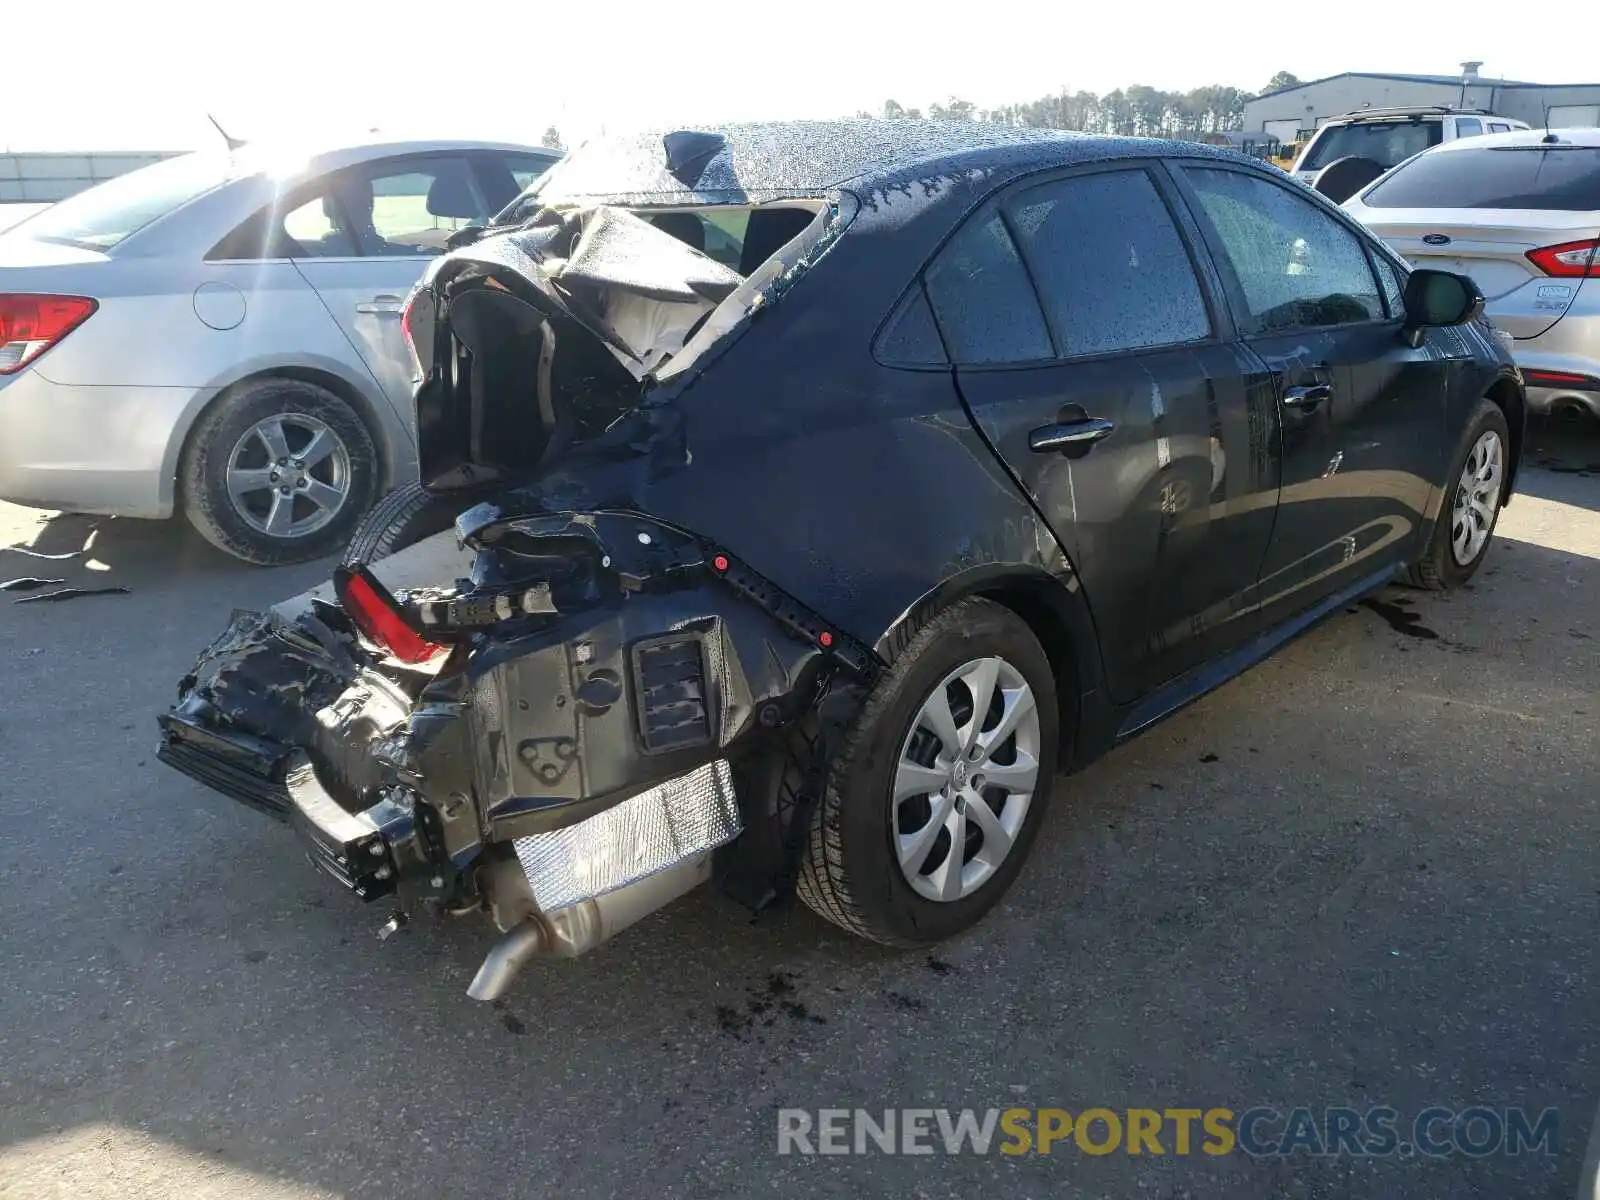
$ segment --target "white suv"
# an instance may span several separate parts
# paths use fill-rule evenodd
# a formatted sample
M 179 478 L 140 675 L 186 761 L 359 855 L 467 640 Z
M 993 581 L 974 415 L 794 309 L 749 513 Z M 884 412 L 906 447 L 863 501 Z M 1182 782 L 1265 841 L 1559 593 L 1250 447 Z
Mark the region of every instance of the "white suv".
M 1325 121 L 1305 147 L 1292 168 L 1293 176 L 1340 202 L 1390 168 L 1431 147 L 1462 138 L 1528 128 L 1527 123 L 1475 110 L 1459 110 L 1438 107 L 1368 108 Z M 1362 179 L 1356 179 L 1344 196 L 1333 195 L 1318 185 L 1318 177 L 1328 166 L 1353 158 L 1365 166 Z

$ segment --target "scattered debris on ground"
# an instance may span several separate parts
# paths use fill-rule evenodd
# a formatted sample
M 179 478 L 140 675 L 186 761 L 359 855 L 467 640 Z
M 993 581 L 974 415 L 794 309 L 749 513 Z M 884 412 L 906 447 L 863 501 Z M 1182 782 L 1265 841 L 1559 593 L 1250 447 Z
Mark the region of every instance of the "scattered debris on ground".
M 107 587 L 89 588 L 68 587 L 36 595 L 26 596 L 13 601 L 14 604 L 63 601 L 81 597 L 101 595 L 128 594 L 130 589 L 123 586 L 105 586 Z

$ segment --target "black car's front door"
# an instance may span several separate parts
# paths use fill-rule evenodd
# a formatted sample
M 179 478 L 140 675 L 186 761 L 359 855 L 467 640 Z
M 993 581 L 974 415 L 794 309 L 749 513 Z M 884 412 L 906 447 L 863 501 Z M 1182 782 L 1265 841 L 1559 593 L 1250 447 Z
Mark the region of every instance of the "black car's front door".
M 1270 535 L 1278 478 L 1275 412 L 1252 401 L 1243 381 L 1249 364 L 1208 296 L 1158 170 L 1126 166 L 1075 173 L 1014 189 L 972 216 L 926 273 L 927 290 L 956 367 L 957 383 L 973 419 L 1050 523 L 1078 570 L 1098 630 L 1109 691 L 1120 702 L 1137 697 L 1202 660 L 1245 640 L 1254 629 L 1253 588 Z
M 1295 187 L 1249 170 L 1193 162 L 1180 168 L 1190 199 L 1225 278 L 1243 342 L 1260 360 L 1250 382 L 1271 396 L 1279 409 L 1283 443 L 1283 473 L 1276 522 L 1260 580 L 1263 619 L 1269 626 L 1414 557 L 1430 487 L 1441 466 L 1447 364 L 1435 348 L 1413 347 L 1403 338 L 1397 276 L 1386 263 L 1380 277 L 1363 236 Z

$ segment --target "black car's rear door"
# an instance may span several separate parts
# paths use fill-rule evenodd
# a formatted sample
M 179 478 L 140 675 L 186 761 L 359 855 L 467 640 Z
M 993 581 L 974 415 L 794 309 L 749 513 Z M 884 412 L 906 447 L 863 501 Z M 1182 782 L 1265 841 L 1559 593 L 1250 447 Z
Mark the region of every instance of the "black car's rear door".
M 1364 237 L 1295 186 L 1250 169 L 1195 161 L 1174 167 L 1226 284 L 1242 342 L 1261 360 L 1249 382 L 1274 397 L 1283 433 L 1283 475 L 1277 517 L 1260 582 L 1264 622 L 1270 627 L 1413 556 L 1431 485 L 1440 473 L 1448 358 L 1432 341 L 1413 347 L 1402 335 L 1398 275 Z
M 1112 698 L 1125 702 L 1251 635 L 1253 590 L 1270 534 L 1278 482 L 1276 410 L 1245 388 L 1247 364 L 1217 303 L 1209 264 L 1195 258 L 1160 166 L 1122 165 L 1070 172 L 1013 188 L 971 216 L 926 272 L 925 283 L 972 418 L 1050 522 L 1078 570 L 1096 623 Z

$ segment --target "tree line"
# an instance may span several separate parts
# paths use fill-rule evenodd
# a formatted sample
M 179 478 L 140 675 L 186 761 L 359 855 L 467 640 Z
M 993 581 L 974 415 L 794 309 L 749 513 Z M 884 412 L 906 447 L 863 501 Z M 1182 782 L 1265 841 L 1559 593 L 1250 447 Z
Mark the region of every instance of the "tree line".
M 1102 95 L 1083 90 L 1058 92 L 1029 102 L 985 109 L 958 97 L 930 105 L 925 114 L 920 108 L 909 108 L 890 98 L 878 114 L 862 110 L 856 114 L 860 118 L 974 120 L 1006 125 L 1137 136 L 1195 137 L 1202 134 L 1243 128 L 1244 104 L 1257 94 L 1229 86 L 1208 85 L 1186 92 L 1168 91 L 1143 85 L 1134 85 Z M 1264 91 L 1274 91 L 1300 83 L 1294 75 L 1281 71 L 1272 77 Z

